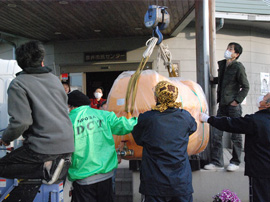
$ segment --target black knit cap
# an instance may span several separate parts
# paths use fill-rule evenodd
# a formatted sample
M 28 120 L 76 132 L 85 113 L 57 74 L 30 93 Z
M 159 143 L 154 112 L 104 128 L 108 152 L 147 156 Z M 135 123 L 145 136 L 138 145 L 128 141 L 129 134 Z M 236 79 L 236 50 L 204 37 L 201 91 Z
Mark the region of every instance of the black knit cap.
M 68 104 L 75 107 L 79 107 L 85 105 L 90 105 L 90 99 L 84 94 L 78 90 L 75 90 L 67 94 L 68 96 Z

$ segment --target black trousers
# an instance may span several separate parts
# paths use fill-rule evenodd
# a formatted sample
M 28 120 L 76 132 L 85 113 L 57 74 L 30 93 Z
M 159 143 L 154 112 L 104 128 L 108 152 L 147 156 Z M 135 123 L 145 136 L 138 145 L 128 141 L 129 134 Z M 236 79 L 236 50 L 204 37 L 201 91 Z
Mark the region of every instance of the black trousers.
M 112 178 L 110 178 L 108 179 L 94 184 L 86 185 L 79 185 L 79 184 L 75 182 L 77 181 L 73 182 L 72 201 L 73 202 L 113 202 L 113 195 L 112 182 Z
M 224 166 L 223 153 L 223 146 L 222 141 L 223 131 L 217 130 L 219 129 L 214 128 L 213 133 L 211 155 L 211 163 L 212 163 L 217 166 L 223 167 Z M 232 158 L 229 162 L 238 166 L 241 162 L 242 142 L 242 134 L 232 133 L 231 140 L 233 143 L 233 147 Z M 241 117 L 242 111 L 241 105 L 236 106 L 232 106 L 228 105 L 224 106 L 219 106 L 217 114 L 218 117 L 226 116 L 231 117 Z
M 193 200 L 192 194 L 189 195 L 181 196 L 168 197 L 156 196 L 154 196 L 146 195 L 142 197 L 142 202 L 192 202 Z
M 270 202 L 270 178 L 257 178 L 249 177 L 250 193 L 250 202 Z
M 53 161 L 60 157 L 65 156 L 63 155 L 56 155 L 40 154 L 33 151 L 26 145 L 24 145 L 13 151 L 8 154 L 2 158 L 0 160 L 0 177 L 8 178 L 13 179 L 13 178 L 24 179 L 47 179 L 43 168 L 44 162 L 49 161 Z

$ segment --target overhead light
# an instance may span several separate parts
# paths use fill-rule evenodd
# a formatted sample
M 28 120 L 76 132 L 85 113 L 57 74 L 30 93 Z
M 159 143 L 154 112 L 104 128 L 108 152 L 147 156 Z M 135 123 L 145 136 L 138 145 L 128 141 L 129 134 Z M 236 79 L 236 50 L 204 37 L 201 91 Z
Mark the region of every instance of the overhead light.
M 56 32 L 53 34 L 58 35 L 63 34 L 60 32 Z
M 97 33 L 101 32 L 101 30 L 97 29 L 93 31 Z
M 11 8 L 16 8 L 18 6 L 15 4 L 10 4 L 12 3 L 6 5 Z
M 136 27 L 135 30 L 138 31 L 143 29 L 139 27 Z
M 68 1 L 59 1 L 59 4 L 65 5 L 68 4 Z

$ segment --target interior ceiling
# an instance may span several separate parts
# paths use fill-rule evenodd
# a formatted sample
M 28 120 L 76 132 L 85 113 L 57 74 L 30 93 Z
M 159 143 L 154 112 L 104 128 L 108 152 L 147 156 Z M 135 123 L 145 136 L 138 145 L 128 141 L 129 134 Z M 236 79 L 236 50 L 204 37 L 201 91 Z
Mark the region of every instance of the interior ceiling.
M 55 0 L 13 0 L 2 0 L 0 3 L 0 29 L 1 37 L 10 36 L 16 36 L 39 40 L 45 42 L 53 41 L 74 40 L 96 39 L 141 36 L 148 36 L 152 34 L 151 29 L 146 28 L 144 24 L 144 16 L 150 4 L 169 7 L 167 10 L 170 15 L 170 23 L 168 28 L 162 32 L 165 37 L 171 35 L 174 30 L 178 27 L 181 21 L 187 13 L 194 9 L 194 4 L 195 0 L 132 0 L 67 0 L 63 1 Z

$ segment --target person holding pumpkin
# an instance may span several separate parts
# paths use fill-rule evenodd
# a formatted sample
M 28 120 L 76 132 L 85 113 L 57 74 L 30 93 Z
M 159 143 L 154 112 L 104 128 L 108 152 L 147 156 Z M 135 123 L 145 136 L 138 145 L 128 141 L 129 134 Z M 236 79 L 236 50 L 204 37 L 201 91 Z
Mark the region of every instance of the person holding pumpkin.
M 192 182 L 192 176 L 191 169 L 188 157 L 187 148 L 190 135 L 195 132 L 197 128 L 197 124 L 189 112 L 183 109 L 180 109 L 182 103 L 176 102 L 178 94 L 178 88 L 169 82 L 165 81 L 161 81 L 155 86 L 154 97 L 155 95 L 156 105 L 151 110 L 139 115 L 138 119 L 138 123 L 134 128 L 132 132 L 135 141 L 138 145 L 143 146 L 142 163 L 141 161 L 140 177 L 141 181 L 139 191 L 144 197 L 143 202 L 149 202 L 156 201 L 160 202 L 175 201 L 193 202 L 192 195 L 193 191 Z

